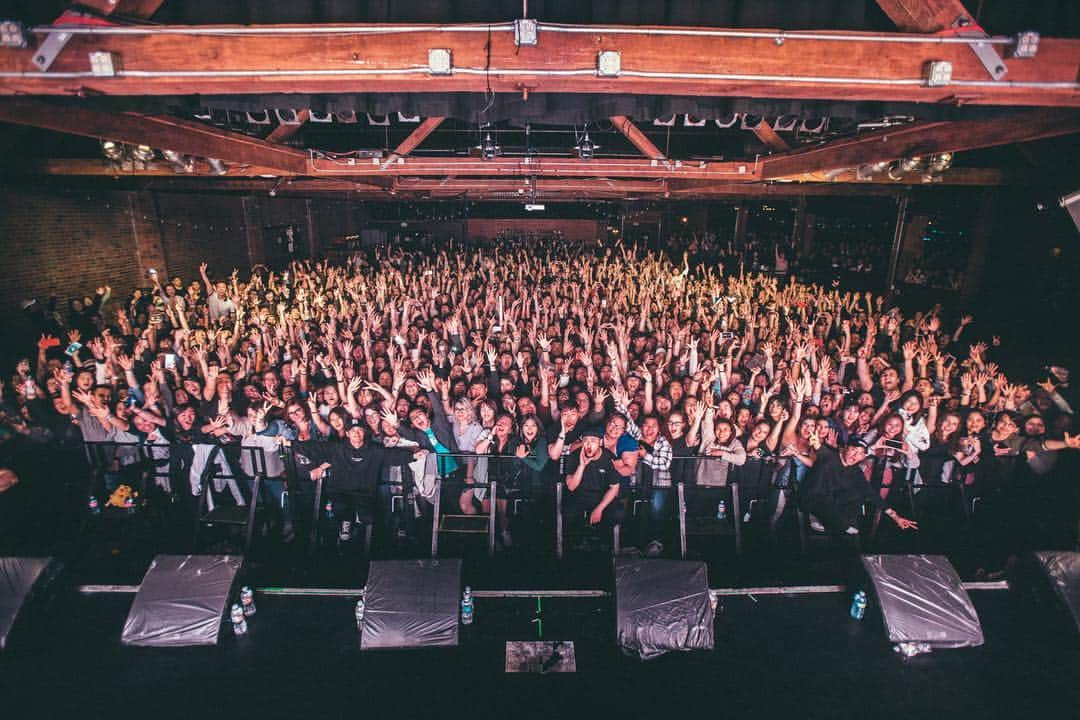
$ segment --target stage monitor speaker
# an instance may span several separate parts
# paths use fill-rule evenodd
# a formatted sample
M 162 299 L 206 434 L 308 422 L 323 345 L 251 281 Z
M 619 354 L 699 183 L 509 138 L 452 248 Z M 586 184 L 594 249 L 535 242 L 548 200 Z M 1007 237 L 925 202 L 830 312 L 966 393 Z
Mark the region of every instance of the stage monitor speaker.
M 1080 639 L 1080 552 L 1054 551 L 1036 552 L 1020 561 L 1010 573 L 1010 588 L 1022 607 L 1023 613 L 1032 619 L 1033 623 L 1056 635 Z
M 957 573 L 946 557 L 932 555 L 864 555 L 861 561 L 871 579 L 890 643 L 926 643 L 936 648 L 976 647 L 983 644 L 984 638 L 977 613 Z
M 1 557 L 0 562 L 0 651 L 7 647 L 13 630 L 21 612 L 29 605 L 34 597 L 44 591 L 62 569 L 62 563 L 50 557 L 37 558 L 17 557 Z
M 212 645 L 217 643 L 228 601 L 243 560 L 243 556 L 215 555 L 158 555 L 152 562 L 143 579 L 126 620 L 121 640 L 126 645 L 161 647 Z
M 649 659 L 671 651 L 709 650 L 714 647 L 714 612 L 710 600 L 706 567 L 704 563 L 691 561 L 615 559 L 616 624 L 617 642 L 624 653 Z
M 366 589 L 366 607 L 361 638 L 361 649 L 441 647 L 457 646 L 459 638 L 459 608 L 462 586 L 462 564 L 460 559 L 431 559 L 433 560 L 371 561 Z

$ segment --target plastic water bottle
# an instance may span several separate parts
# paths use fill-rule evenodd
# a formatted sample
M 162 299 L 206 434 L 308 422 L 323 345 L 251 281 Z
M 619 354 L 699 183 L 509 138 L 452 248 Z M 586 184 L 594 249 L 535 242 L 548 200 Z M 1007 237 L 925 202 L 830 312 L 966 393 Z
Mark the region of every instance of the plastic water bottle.
M 96 496 L 90 495 L 88 502 L 88 509 L 91 515 L 99 515 L 101 512 L 99 502 Z
M 362 630 L 366 605 L 366 601 L 365 596 L 362 595 L 358 600 L 355 607 L 355 617 L 358 630 Z
M 234 634 L 237 636 L 242 636 L 247 634 L 247 625 L 243 609 L 240 604 L 233 604 L 231 610 L 231 618 L 233 625 Z
M 474 606 L 471 588 L 466 586 L 463 593 L 461 608 L 461 619 L 463 625 L 469 625 L 473 622 L 474 612 Z
M 726 500 L 720 500 L 717 506 L 717 510 L 716 519 L 722 521 L 726 520 L 727 516 Z
M 254 597 L 252 588 L 248 586 L 244 586 L 241 590 L 240 595 L 240 600 L 244 616 L 249 617 L 256 614 L 256 607 L 254 601 Z
M 333 505 L 332 501 L 328 501 L 325 506 L 324 510 L 325 514 L 327 520 L 334 520 L 334 514 Z
M 854 594 L 850 610 L 850 616 L 855 620 L 861 621 L 864 618 L 868 602 L 866 591 L 860 590 Z

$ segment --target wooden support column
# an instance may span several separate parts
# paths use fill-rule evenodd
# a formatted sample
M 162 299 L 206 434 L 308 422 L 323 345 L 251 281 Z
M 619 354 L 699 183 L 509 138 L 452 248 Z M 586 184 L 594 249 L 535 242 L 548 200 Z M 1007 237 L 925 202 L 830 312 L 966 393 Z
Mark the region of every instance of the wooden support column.
M 887 276 L 887 288 L 891 295 L 895 290 L 897 270 L 904 231 L 909 200 L 909 196 L 905 194 L 898 198 L 897 210 Z
M 264 264 L 266 260 L 265 255 L 265 246 L 263 236 L 262 208 L 259 199 L 252 196 L 244 196 L 242 200 L 242 211 L 245 230 L 245 238 L 248 257 L 251 265 Z
M 962 300 L 969 303 L 979 296 L 985 271 L 986 257 L 991 237 L 993 233 L 998 210 L 1000 193 L 997 188 L 986 188 L 981 191 L 976 205 L 977 209 L 973 223 L 972 240 L 961 291 Z
M 167 282 L 168 271 L 157 208 L 153 195 L 147 191 L 127 193 L 127 210 L 130 220 L 130 225 L 135 248 L 135 263 L 139 279 L 137 285 L 145 285 L 151 268 L 156 269 L 162 282 Z

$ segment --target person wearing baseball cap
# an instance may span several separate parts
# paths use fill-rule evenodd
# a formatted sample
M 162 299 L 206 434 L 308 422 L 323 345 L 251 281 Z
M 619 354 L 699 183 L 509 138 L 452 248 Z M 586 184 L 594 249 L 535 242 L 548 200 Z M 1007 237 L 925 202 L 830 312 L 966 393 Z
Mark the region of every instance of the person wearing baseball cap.
M 578 453 L 576 466 L 566 478 L 567 494 L 563 503 L 563 514 L 567 522 L 578 524 L 599 525 L 610 527 L 621 521 L 623 510 L 619 497 L 621 479 L 613 464 L 614 456 L 603 447 L 602 441 L 604 432 L 602 428 L 592 427 L 585 430 L 582 437 L 582 447 Z
M 916 523 L 901 516 L 878 495 L 868 481 L 862 467 L 869 450 L 867 443 L 860 437 L 852 438 L 837 451 L 822 443 L 819 434 L 815 431 L 808 440 L 815 455 L 814 463 L 800 489 L 800 508 L 816 517 L 825 532 L 835 535 L 858 535 L 857 520 L 862 504 L 868 501 L 880 509 L 902 530 L 918 528 Z

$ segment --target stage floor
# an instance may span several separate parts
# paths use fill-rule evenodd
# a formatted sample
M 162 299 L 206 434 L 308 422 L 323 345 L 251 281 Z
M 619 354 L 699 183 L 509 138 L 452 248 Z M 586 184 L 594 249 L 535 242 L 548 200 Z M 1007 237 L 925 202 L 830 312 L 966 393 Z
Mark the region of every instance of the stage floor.
M 939 651 L 905 661 L 887 643 L 879 620 L 851 621 L 845 594 L 721 598 L 717 616 L 715 652 L 668 655 L 646 663 L 622 655 L 615 646 L 612 598 L 542 599 L 543 639 L 575 642 L 577 673 L 573 675 L 504 674 L 504 642 L 537 638 L 537 599 L 477 599 L 475 624 L 463 631 L 461 647 L 451 649 L 360 652 L 351 598 L 259 596 L 248 636 L 237 640 L 226 626 L 217 647 L 162 649 L 124 647 L 118 640 L 133 594 L 61 594 L 30 622 L 9 652 L 0 655 L 0 718 L 102 717 L 201 718 L 336 717 L 392 714 L 396 718 L 539 715 L 559 718 L 588 716 L 669 717 L 706 712 L 713 717 L 743 716 L 805 718 L 1074 716 L 1080 701 L 1080 652 L 1030 637 L 1020 631 L 1006 591 L 973 591 L 987 641 L 981 648 Z

